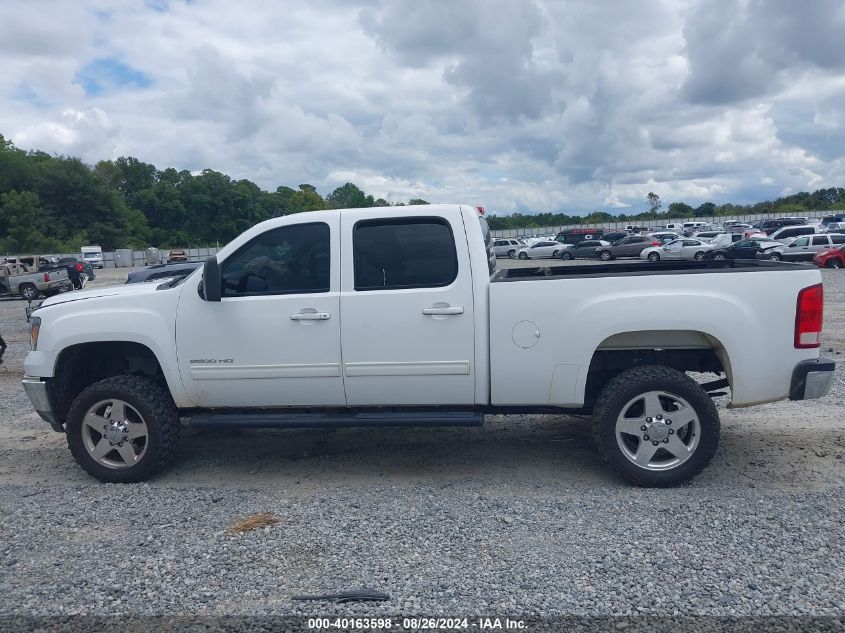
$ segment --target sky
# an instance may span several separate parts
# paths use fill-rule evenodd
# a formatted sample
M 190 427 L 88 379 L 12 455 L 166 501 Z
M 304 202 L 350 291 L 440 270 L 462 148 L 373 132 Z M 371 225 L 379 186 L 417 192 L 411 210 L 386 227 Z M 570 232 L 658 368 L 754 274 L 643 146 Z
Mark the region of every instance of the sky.
M 20 147 L 79 157 L 89 163 L 130 155 L 158 166 L 197 171 L 207 168 L 254 181 L 267 190 L 310 182 L 324 195 L 349 180 L 376 197 L 397 201 L 413 198 L 481 205 L 495 213 L 546 211 L 643 211 L 649 190 L 668 202 L 754 202 L 845 183 L 845 4 L 839 0 L 650 0 L 597 2 L 593 0 L 312 0 L 300 2 L 185 0 L 3 0 L 0 11 L 0 133 Z

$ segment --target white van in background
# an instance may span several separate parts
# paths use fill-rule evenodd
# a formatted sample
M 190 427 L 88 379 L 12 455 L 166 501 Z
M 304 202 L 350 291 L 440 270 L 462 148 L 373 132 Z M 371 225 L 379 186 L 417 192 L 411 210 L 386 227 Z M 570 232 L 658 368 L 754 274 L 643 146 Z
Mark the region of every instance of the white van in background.
M 90 246 L 83 246 L 81 250 L 82 259 L 93 267 L 102 269 L 104 267 L 102 250 L 102 246 L 92 245 Z

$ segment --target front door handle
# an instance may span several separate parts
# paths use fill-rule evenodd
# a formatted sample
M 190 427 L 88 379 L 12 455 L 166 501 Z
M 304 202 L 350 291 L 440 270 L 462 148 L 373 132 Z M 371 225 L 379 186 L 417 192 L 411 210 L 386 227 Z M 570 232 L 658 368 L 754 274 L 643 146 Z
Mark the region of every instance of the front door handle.
M 290 319 L 299 321 L 306 320 L 327 320 L 331 318 L 330 313 L 324 312 L 304 312 L 300 313 L 295 313 L 290 315 Z
M 464 313 L 464 308 L 459 306 L 451 306 L 449 307 L 431 307 L 422 309 L 422 315 L 458 315 Z

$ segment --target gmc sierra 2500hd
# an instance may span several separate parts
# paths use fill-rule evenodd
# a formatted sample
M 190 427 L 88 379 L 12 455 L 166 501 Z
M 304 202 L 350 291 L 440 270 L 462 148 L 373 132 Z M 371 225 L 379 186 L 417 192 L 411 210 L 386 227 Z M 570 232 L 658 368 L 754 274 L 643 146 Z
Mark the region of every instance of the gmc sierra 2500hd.
M 497 272 L 487 223 L 475 207 L 451 205 L 313 211 L 269 220 L 244 232 L 188 277 L 163 283 L 107 287 L 48 299 L 34 315 L 23 384 L 37 412 L 58 431 L 65 432 L 72 455 L 93 477 L 112 482 L 141 481 L 158 471 L 175 451 L 183 416 L 195 427 L 282 428 L 313 426 L 479 425 L 485 413 L 592 413 L 594 438 L 605 461 L 626 479 L 638 485 L 665 486 L 683 482 L 701 471 L 714 455 L 719 441 L 719 418 L 709 393 L 730 387 L 730 406 L 741 407 L 788 398 L 799 400 L 827 394 L 835 364 L 819 357 L 823 296 L 819 270 L 801 265 L 759 261 L 633 263 L 510 269 Z M 700 385 L 685 372 L 713 372 L 719 378 Z

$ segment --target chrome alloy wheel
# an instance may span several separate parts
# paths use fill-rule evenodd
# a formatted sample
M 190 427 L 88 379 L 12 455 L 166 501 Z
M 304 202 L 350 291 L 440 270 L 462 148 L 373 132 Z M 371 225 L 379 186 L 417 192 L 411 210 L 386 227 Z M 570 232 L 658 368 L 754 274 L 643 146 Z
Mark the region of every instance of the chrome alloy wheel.
M 688 460 L 698 447 L 701 431 L 697 413 L 687 401 L 673 394 L 662 391 L 649 391 L 630 400 L 622 409 L 615 426 L 617 444 L 627 459 L 641 468 L 653 471 L 671 470 Z
M 85 448 L 94 460 L 106 467 L 114 469 L 128 468 L 139 462 L 146 452 L 148 444 L 148 428 L 143 418 L 137 410 L 126 402 L 117 398 L 98 402 L 90 407 L 83 420 L 82 437 Z

